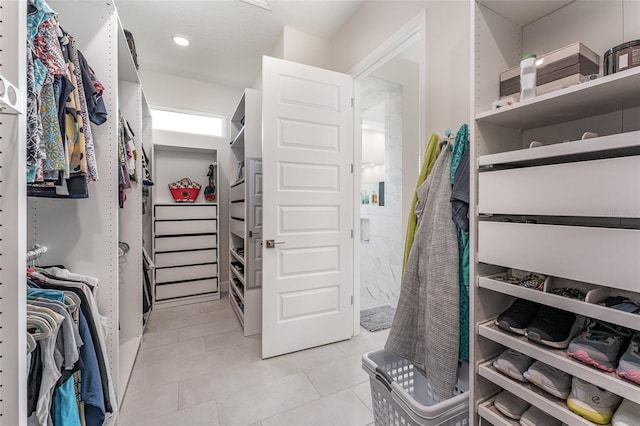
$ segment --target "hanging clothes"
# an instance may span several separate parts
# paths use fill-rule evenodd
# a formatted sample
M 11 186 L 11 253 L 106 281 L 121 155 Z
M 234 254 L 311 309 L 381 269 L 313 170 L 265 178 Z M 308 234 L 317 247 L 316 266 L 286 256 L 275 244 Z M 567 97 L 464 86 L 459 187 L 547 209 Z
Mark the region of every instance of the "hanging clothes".
M 459 277 L 460 297 L 459 301 L 460 307 L 459 311 L 460 319 L 460 350 L 459 357 L 463 360 L 469 360 L 469 254 L 469 219 L 470 181 L 470 154 L 468 125 L 464 124 L 458 131 L 452 157 L 450 180 L 452 187 L 451 205 L 452 209 L 452 219 L 456 226 L 458 242 Z
M 90 107 L 95 101 L 93 100 L 99 96 L 101 101 L 102 99 L 102 92 L 96 89 L 91 79 L 87 77 L 89 66 L 86 60 L 77 47 L 75 39 L 66 32 L 65 35 L 69 42 L 69 50 L 70 58 L 74 65 L 73 71 L 78 85 L 80 105 L 80 109 L 83 125 L 82 129 L 85 137 L 86 157 L 88 173 L 91 180 L 97 181 L 99 177 L 93 136 L 90 123 L 90 113 L 96 107 Z M 106 107 L 104 109 L 104 102 L 102 102 L 103 112 L 103 120 L 93 123 L 98 125 L 103 124 L 107 119 Z M 101 86 L 103 91 L 105 89 Z
M 456 230 L 451 218 L 451 196 L 450 171 L 452 154 L 447 142 L 443 142 L 440 153 L 431 173 L 418 190 L 418 202 L 423 206 L 403 280 L 397 309 L 385 348 L 394 353 L 411 361 L 417 367 L 425 372 L 437 398 L 446 399 L 453 396 L 457 375 L 459 344 L 459 282 L 457 257 L 458 249 Z
M 28 7 L 27 108 L 27 195 L 52 198 L 89 198 L 87 180 L 98 180 L 97 158 L 90 121 L 97 125 L 104 123 L 108 118 L 103 96 L 104 88 L 69 34 L 62 31 L 59 25 L 57 15 L 44 0 L 29 0 Z
M 418 189 L 428 177 L 432 170 L 438 156 L 440 137 L 435 133 L 430 136 L 426 149 L 424 157 L 413 198 L 409 213 L 405 242 L 404 256 L 402 270 L 402 276 L 404 276 L 406 266 L 414 240 L 417 224 L 417 217 L 415 212 L 416 204 L 418 199 L 417 194 Z

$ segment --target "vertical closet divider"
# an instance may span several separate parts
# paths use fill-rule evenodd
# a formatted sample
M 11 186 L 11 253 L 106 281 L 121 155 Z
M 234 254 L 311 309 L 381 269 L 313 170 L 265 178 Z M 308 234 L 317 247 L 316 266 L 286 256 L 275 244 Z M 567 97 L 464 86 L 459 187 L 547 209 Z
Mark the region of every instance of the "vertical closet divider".
M 16 103 L 21 106 L 15 109 L 9 108 L 0 111 L 0 214 L 0 278 L 0 425 L 26 424 L 26 320 L 26 256 L 27 246 L 25 236 L 27 231 L 26 210 L 26 151 L 22 142 L 26 137 L 26 119 L 24 114 L 16 113 L 24 110 L 26 101 L 26 1 L 0 0 L 0 75 L 16 88 Z

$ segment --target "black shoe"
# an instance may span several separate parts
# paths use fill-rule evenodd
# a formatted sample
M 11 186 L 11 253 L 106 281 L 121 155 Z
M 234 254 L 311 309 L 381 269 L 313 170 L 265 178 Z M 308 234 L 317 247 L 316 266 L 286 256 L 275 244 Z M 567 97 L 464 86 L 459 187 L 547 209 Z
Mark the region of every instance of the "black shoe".
M 510 332 L 524 336 L 529 325 L 535 317 L 540 307 L 538 303 L 523 299 L 516 299 L 508 309 L 498 316 L 496 323 L 500 328 Z
M 571 340 L 577 335 L 580 330 L 579 321 L 575 314 L 555 308 L 544 306 L 541 307 L 532 323 L 529 326 L 527 332 L 527 338 L 531 341 L 551 347 L 561 349 L 567 348 Z

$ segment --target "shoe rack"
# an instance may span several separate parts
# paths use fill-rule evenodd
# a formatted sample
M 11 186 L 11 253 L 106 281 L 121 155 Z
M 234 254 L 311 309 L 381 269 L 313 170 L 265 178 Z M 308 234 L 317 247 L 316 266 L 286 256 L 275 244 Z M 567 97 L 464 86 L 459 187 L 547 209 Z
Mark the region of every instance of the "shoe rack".
M 471 179 L 471 358 L 474 371 L 471 383 L 470 424 L 512 425 L 518 423 L 501 415 L 493 405 L 493 399 L 503 388 L 569 425 L 589 425 L 593 424 L 569 410 L 563 401 L 550 396 L 534 386 L 512 380 L 493 369 L 492 362 L 504 349 L 511 348 L 635 402 L 640 402 L 640 386 L 567 357 L 564 351 L 533 344 L 524 337 L 508 334 L 494 326 L 495 319 L 516 298 L 521 298 L 640 331 L 640 315 L 618 311 L 596 304 L 608 295 L 624 294 L 639 298 L 640 214 L 640 68 L 634 68 L 539 96 L 500 110 L 491 110 L 491 103 L 499 98 L 499 74 L 519 64 L 521 56 L 531 53 L 541 55 L 579 41 L 600 55 L 618 44 L 640 38 L 640 3 L 632 0 L 598 1 L 505 2 L 494 0 L 471 1 L 473 72 L 472 76 L 473 104 L 471 121 L 472 155 L 475 166 Z M 507 283 L 496 279 L 496 274 L 505 273 L 511 267 L 549 276 L 563 284 L 586 287 L 592 296 L 583 301 Z M 600 137 L 581 141 L 584 132 L 596 132 Z M 528 150 L 531 141 L 541 141 L 544 146 Z
M 237 173 L 230 177 L 230 254 L 229 275 L 230 279 L 229 292 L 230 303 L 243 329 L 244 336 L 259 334 L 262 330 L 262 186 L 261 92 L 251 89 L 246 89 L 230 121 L 230 127 L 234 137 L 231 142 L 231 165 L 237 165 Z

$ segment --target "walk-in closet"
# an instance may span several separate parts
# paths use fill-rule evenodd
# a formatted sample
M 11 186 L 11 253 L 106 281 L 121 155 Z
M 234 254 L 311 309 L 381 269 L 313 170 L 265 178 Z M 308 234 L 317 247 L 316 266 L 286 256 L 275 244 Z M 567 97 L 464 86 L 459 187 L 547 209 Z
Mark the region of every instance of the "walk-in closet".
M 640 15 L 639 0 L 232 0 L 151 2 L 144 0 L 0 0 L 0 426 L 91 426 L 436 426 L 640 426 Z

